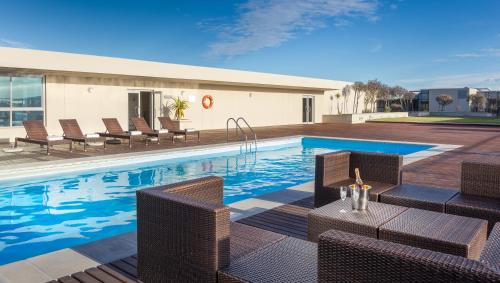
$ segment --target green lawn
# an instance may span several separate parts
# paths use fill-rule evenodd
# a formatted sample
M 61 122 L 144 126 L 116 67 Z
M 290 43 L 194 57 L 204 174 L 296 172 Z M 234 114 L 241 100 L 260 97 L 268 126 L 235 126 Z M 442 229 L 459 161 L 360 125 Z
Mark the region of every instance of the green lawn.
M 474 117 L 452 117 L 432 116 L 427 117 L 412 117 L 394 118 L 390 118 L 378 119 L 374 121 L 393 122 L 411 122 L 432 123 L 440 122 L 445 123 L 481 123 L 496 124 L 500 125 L 500 118 Z

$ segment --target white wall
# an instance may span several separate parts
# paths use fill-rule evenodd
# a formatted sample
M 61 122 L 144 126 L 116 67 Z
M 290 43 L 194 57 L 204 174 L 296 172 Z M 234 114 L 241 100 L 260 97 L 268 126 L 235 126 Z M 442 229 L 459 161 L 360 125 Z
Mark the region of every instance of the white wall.
M 329 95 L 325 96 L 322 91 L 311 91 L 289 89 L 202 84 L 164 80 L 91 77 L 60 75 L 46 75 L 45 105 L 46 125 L 49 134 L 63 134 L 58 119 L 73 118 L 77 119 L 83 131 L 87 133 L 105 131 L 102 119 L 113 117 L 118 119 L 124 129 L 128 129 L 128 94 L 131 89 L 160 92 L 164 98 L 180 96 L 188 101 L 190 95 L 195 101 L 190 103 L 190 107 L 186 112 L 185 118 L 192 121 L 188 126 L 202 130 L 211 129 L 225 129 L 228 117 L 245 117 L 252 126 L 266 126 L 296 124 L 302 123 L 302 97 L 307 94 L 315 97 L 314 122 L 321 122 L 323 114 L 329 113 Z M 15 128 L 0 128 L 0 138 L 8 138 L 12 139 L 17 136 L 26 136 L 23 126 Z M 201 100 L 204 95 L 211 95 L 214 99 L 214 104 L 212 108 L 207 110 L 202 107 Z M 162 116 L 159 112 L 160 106 L 158 102 L 155 106 L 157 116 Z

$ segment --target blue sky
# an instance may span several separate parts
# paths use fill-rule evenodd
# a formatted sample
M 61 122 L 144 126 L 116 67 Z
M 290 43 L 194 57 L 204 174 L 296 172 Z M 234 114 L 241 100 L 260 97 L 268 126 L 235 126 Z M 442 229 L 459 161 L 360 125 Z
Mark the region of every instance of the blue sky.
M 375 78 L 392 85 L 398 84 L 411 89 L 434 87 L 489 87 L 500 90 L 500 1 L 486 0 L 302 0 L 180 1 L 84 0 L 26 0 L 22 1 L 3 1 L 0 10 L 0 45 L 8 46 L 130 58 L 186 64 L 238 69 L 354 81 L 364 81 Z

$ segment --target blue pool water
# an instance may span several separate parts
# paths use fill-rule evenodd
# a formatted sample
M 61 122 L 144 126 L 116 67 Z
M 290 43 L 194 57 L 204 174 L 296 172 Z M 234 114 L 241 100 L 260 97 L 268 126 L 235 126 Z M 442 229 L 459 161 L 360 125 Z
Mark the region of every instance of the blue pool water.
M 314 138 L 303 138 L 301 143 L 287 145 L 279 148 L 263 149 L 254 154 L 241 154 L 237 152 L 168 160 L 146 164 L 109 168 L 105 170 L 83 172 L 35 179 L 0 182 L 0 265 L 60 249 L 82 244 L 136 230 L 135 207 L 135 190 L 210 175 L 224 176 L 224 200 L 226 204 L 280 190 L 314 180 L 314 155 L 337 150 L 353 150 L 392 153 L 404 155 L 428 149 L 433 146 L 425 145 Z

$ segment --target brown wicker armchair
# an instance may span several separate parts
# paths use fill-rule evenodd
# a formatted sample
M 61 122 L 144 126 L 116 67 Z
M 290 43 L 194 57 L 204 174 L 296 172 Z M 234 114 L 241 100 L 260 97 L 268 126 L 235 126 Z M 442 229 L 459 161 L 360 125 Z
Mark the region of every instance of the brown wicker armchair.
M 340 198 L 339 186 L 347 186 L 355 182 L 354 168 L 359 168 L 361 172 L 363 180 L 373 188 L 370 191 L 370 200 L 375 201 L 379 201 L 379 195 L 391 189 L 400 184 L 401 180 L 401 170 L 403 162 L 403 157 L 399 155 L 374 153 L 341 151 L 316 156 L 315 184 L 314 207 L 320 207 Z
M 207 177 L 190 181 L 137 191 L 137 220 L 138 278 L 144 282 L 215 282 L 217 270 L 228 266 L 231 261 L 267 245 L 283 239 L 286 236 L 244 225 L 230 222 L 230 214 L 229 207 L 223 205 L 223 179 L 219 177 Z
M 334 230 L 331 230 L 320 235 L 318 247 L 318 282 L 500 282 L 500 270 L 487 262 L 477 261 L 461 257 L 408 246 Z M 493 245 L 500 245 L 498 241 Z
M 488 220 L 488 231 L 491 231 L 496 222 L 500 222 L 500 164 L 472 162 L 462 162 L 461 184 L 460 193 L 446 203 L 446 212 L 452 214 L 466 216 Z

